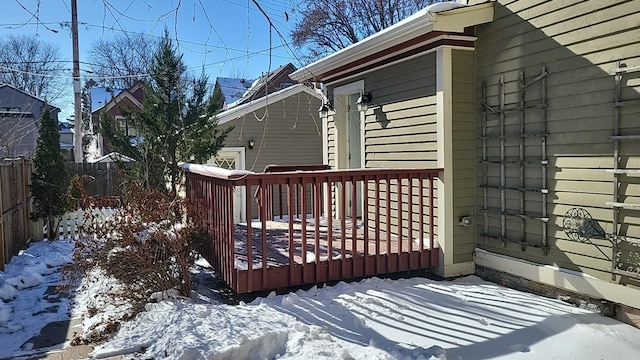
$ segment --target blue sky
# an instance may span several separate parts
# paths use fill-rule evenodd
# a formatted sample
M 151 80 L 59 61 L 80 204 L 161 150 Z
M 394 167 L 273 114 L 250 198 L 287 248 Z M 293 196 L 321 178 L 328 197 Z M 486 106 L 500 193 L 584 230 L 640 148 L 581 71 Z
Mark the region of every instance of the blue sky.
M 159 37 L 166 25 L 173 38 L 177 38 L 184 61 L 190 70 L 198 73 L 203 67 L 213 82 L 217 76 L 253 78 L 290 61 L 299 67 L 299 62 L 286 42 L 290 42 L 289 35 L 297 17 L 293 0 L 259 0 L 260 4 L 284 38 L 284 40 L 273 30 L 270 41 L 268 21 L 251 0 L 78 0 L 79 41 L 81 62 L 90 62 L 88 52 L 93 42 L 102 39 L 111 39 L 117 31 L 137 32 Z M 70 0 L 2 0 L 3 15 L 0 21 L 0 38 L 10 34 L 38 35 L 41 40 L 56 44 L 60 49 L 62 65 L 71 80 L 72 69 L 72 42 L 69 24 L 71 20 Z M 71 86 L 69 99 L 57 105 L 62 109 L 61 120 L 73 113 L 73 90 Z M 81 64 L 81 77 L 90 76 L 83 68 Z

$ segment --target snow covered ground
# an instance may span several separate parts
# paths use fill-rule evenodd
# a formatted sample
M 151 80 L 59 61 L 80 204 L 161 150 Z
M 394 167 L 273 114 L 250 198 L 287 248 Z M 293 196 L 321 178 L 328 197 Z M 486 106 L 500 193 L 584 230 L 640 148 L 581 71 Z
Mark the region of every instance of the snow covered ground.
M 108 342 L 97 346 L 92 356 L 100 358 L 121 354 L 128 358 L 215 359 L 540 359 L 640 359 L 640 330 L 606 317 L 554 300 L 505 288 L 471 276 L 448 282 L 434 281 L 422 278 L 394 280 L 376 278 L 282 295 L 259 298 L 248 304 L 226 305 L 216 300 L 206 288 L 200 287 L 190 303 L 181 299 L 147 304 L 147 310 L 123 325 L 118 333 Z M 85 330 L 94 325 L 97 317 L 108 318 L 126 311 L 126 307 L 109 304 L 106 297 L 97 296 L 115 285 L 98 271 L 79 289 L 75 301 L 60 297 L 56 311 L 35 311 L 42 307 L 44 290 L 58 281 L 58 266 L 70 259 L 71 243 L 66 241 L 36 243 L 13 259 L 0 278 L 0 358 L 29 354 L 29 344 L 22 345 L 48 322 L 58 320 L 72 313 L 85 316 Z M 88 308 L 99 306 L 99 314 L 88 315 Z

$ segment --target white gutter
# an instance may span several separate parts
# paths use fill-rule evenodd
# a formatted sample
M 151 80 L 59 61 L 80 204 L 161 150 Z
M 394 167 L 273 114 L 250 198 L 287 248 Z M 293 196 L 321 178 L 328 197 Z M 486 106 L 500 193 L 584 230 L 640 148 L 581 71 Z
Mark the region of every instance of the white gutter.
M 316 76 L 346 65 L 389 48 L 433 31 L 463 32 L 466 27 L 493 21 L 493 1 L 470 6 L 453 2 L 431 4 L 430 5 L 407 18 L 381 31 L 298 70 L 290 74 L 290 78 L 298 82 L 307 81 L 313 81 Z
M 293 95 L 304 92 L 321 100 L 322 98 L 322 94 L 320 90 L 315 90 L 310 88 L 304 84 L 297 84 L 260 98 L 239 106 L 233 107 L 217 114 L 216 116 L 218 120 L 218 126 L 241 117 L 247 114 L 265 107 L 270 103 L 274 103 Z

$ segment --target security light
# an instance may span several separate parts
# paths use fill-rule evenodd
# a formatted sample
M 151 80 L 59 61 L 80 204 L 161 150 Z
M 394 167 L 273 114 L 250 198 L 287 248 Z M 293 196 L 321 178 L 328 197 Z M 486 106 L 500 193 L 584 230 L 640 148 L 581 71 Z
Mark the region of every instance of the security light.
M 357 99 L 356 104 L 358 107 L 359 111 L 366 112 L 368 108 L 369 105 L 371 104 L 372 96 L 370 92 L 366 92 L 368 93 L 361 93 L 360 97 Z

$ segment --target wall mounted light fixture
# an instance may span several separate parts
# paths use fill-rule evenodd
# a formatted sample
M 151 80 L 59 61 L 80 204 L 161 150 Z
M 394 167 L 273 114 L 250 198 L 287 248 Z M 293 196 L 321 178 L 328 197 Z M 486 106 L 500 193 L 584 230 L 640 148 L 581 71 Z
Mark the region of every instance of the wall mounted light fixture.
M 333 106 L 332 105 L 329 101 L 325 101 L 318 110 L 320 117 L 323 118 L 327 117 L 329 112 L 333 110 Z
M 253 139 L 249 139 L 248 144 L 249 149 L 253 149 L 255 145 L 255 140 Z
M 372 96 L 370 92 L 366 92 L 368 93 L 361 93 L 360 97 L 357 99 L 356 104 L 358 107 L 359 111 L 366 112 L 370 104 L 371 104 Z

